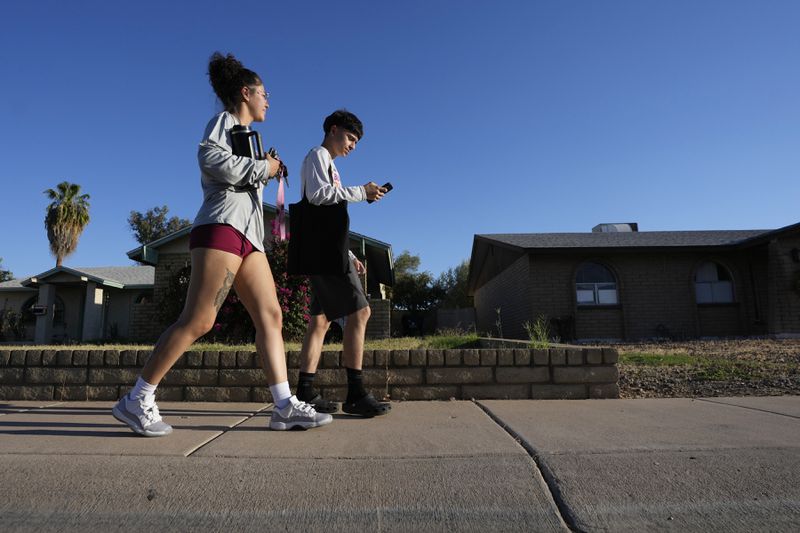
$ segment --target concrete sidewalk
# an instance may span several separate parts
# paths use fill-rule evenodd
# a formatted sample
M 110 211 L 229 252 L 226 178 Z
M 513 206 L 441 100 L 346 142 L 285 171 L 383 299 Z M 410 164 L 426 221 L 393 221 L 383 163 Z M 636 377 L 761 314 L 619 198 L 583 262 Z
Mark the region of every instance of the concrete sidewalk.
M 111 403 L 0 402 L 0 473 L 5 496 L 0 503 L 0 531 L 60 530 L 202 530 L 383 531 L 569 531 L 800 531 L 800 397 L 702 399 L 437 402 L 396 402 L 390 416 L 368 420 L 339 416 L 330 426 L 304 432 L 272 432 L 267 429 L 270 405 L 161 403 L 162 413 L 176 431 L 167 438 L 149 439 L 134 435 L 110 416 Z

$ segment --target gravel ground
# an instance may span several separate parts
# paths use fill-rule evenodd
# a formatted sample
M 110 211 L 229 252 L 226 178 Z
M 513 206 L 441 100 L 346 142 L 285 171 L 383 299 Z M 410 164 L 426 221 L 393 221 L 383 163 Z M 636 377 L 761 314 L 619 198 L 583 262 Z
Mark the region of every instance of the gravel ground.
M 700 340 L 681 342 L 626 343 L 617 345 L 620 353 L 620 395 L 624 398 L 738 396 L 800 395 L 800 339 L 783 340 L 765 339 L 733 339 L 729 340 Z M 654 366 L 647 364 L 633 364 L 630 360 L 637 353 L 663 355 L 683 355 L 681 363 L 661 366 Z

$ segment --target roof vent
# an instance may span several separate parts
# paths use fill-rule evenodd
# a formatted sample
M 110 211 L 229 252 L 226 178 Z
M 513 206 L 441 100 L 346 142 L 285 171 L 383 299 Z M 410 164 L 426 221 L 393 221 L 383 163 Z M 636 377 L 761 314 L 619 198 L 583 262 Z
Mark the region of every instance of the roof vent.
M 628 232 L 638 232 L 638 223 L 602 223 L 604 224 L 599 224 L 592 228 L 592 233 L 605 233 Z

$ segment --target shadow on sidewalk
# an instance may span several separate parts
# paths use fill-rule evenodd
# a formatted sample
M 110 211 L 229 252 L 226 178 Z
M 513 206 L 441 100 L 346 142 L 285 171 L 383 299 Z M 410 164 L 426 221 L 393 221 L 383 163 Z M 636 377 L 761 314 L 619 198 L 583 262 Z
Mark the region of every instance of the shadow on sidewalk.
M 133 432 L 105 431 L 63 431 L 44 429 L 32 430 L 8 431 L 4 431 L 0 430 L 0 435 L 29 436 L 48 436 L 71 437 L 123 437 L 127 438 L 132 437 L 141 437 Z
M 0 412 L 5 412 L 8 416 L 9 414 L 42 415 L 53 414 L 66 415 L 110 415 L 111 411 L 111 406 L 103 407 L 86 407 L 78 406 L 22 408 L 11 405 L 0 409 Z M 181 408 L 164 408 L 159 410 L 162 415 L 167 416 L 173 416 L 190 415 L 194 417 L 227 416 L 251 416 L 257 413 L 255 410 L 249 411 L 222 409 L 217 410 Z

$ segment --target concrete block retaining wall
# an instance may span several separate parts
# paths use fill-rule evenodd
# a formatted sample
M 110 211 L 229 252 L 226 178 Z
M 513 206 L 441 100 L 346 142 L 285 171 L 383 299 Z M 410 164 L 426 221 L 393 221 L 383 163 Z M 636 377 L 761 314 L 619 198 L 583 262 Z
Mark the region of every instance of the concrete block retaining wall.
M 526 348 L 421 350 L 367 350 L 364 354 L 364 383 L 377 396 L 400 400 L 495 399 L 554 399 L 619 398 L 617 350 L 607 348 L 558 347 L 540 350 Z M 116 400 L 132 386 L 150 355 L 150 350 L 15 350 L 0 350 L 0 400 Z M 158 398 L 167 401 L 270 401 L 270 395 L 256 353 L 248 351 L 189 351 L 181 358 L 158 387 Z M 327 397 L 341 401 L 346 393 L 346 374 L 340 366 L 341 351 L 323 352 L 315 383 Z M 286 354 L 290 385 L 296 385 L 299 362 L 299 351 Z

